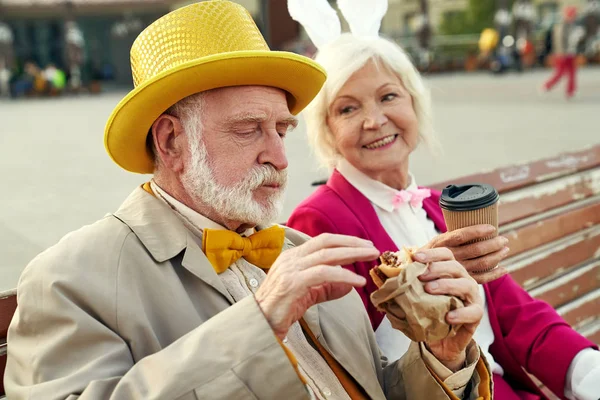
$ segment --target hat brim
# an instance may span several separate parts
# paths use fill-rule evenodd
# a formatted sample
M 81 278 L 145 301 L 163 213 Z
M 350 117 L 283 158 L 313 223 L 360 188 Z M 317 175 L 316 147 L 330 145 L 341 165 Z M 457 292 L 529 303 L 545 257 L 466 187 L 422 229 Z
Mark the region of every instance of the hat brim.
M 295 115 L 304 109 L 318 93 L 326 79 L 326 73 L 320 65 L 306 57 L 287 52 L 265 51 L 237 51 L 210 56 L 180 65 L 156 76 L 132 90 L 116 107 L 109 118 L 105 130 L 104 142 L 106 150 L 115 163 L 128 171 L 145 174 L 153 172 L 154 166 L 146 147 L 146 138 L 149 130 L 156 119 L 170 107 L 187 96 L 216 88 L 251 85 L 266 86 L 282 89 L 288 93 L 287 99 L 290 112 Z

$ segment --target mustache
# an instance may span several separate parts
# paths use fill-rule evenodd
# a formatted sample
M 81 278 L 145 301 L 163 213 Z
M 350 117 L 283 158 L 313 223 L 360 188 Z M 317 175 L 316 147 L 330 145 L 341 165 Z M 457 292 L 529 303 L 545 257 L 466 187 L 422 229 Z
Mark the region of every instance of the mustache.
M 277 185 L 283 188 L 287 185 L 287 170 L 277 170 L 273 165 L 261 165 L 252 169 L 247 178 L 245 183 L 252 189 L 256 189 L 264 185 Z

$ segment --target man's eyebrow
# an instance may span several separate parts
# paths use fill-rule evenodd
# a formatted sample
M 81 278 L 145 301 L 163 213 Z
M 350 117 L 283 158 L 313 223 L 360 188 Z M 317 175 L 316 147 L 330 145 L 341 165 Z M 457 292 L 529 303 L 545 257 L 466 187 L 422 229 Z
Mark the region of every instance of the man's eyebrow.
M 260 123 L 264 122 L 267 118 L 267 114 L 239 114 L 228 118 L 225 122 L 228 125 L 235 125 L 247 123 Z M 288 116 L 277 121 L 278 125 L 284 124 L 290 126 L 294 128 L 298 126 L 298 119 L 293 116 Z
M 298 118 L 297 118 L 293 116 L 289 116 L 278 121 L 277 124 L 284 124 L 293 128 L 296 128 L 298 125 Z
M 259 123 L 264 122 L 267 118 L 266 114 L 242 113 L 243 114 L 238 114 L 227 118 L 225 123 L 229 125 L 234 125 L 246 123 Z

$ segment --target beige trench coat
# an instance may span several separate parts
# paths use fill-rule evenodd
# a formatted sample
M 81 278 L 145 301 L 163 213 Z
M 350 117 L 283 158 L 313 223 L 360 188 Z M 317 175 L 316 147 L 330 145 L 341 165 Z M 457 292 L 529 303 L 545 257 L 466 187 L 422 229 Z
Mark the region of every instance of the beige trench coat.
M 56 245 L 35 258 L 22 274 L 18 288 L 18 309 L 8 332 L 8 359 L 5 382 L 8 399 L 162 399 L 306 399 L 307 392 L 252 296 L 235 304 L 192 236 L 172 211 L 141 188 L 137 188 L 116 213 L 66 236 Z M 370 323 L 359 296 L 354 292 L 343 298 L 312 307 L 304 317 L 319 341 L 374 399 L 446 399 L 445 393 L 428 371 L 415 344 L 400 362 L 386 366 L 380 355 Z M 286 237 L 298 246 L 308 238 L 288 228 Z M 473 384 L 480 380 L 475 372 Z

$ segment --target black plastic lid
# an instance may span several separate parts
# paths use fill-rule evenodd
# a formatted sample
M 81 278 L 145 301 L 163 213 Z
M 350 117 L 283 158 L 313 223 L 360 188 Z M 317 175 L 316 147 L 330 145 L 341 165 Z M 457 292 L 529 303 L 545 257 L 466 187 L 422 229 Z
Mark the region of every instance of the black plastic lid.
M 499 195 L 495 188 L 486 184 L 469 184 L 465 185 L 450 185 L 443 189 L 440 199 L 440 204 L 441 208 L 451 211 L 469 211 L 484 208 L 494 204 L 498 201 Z

